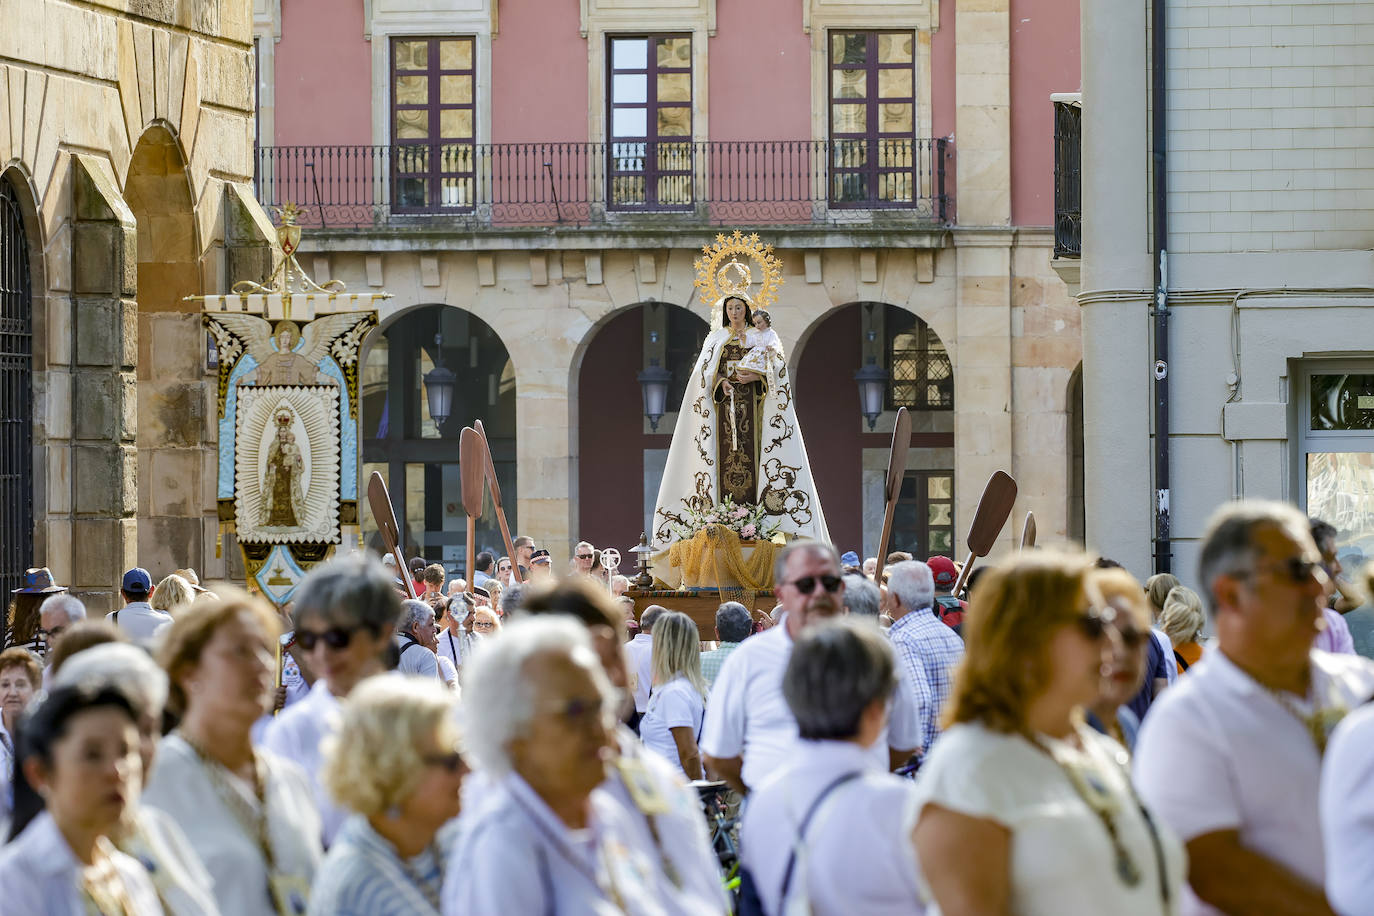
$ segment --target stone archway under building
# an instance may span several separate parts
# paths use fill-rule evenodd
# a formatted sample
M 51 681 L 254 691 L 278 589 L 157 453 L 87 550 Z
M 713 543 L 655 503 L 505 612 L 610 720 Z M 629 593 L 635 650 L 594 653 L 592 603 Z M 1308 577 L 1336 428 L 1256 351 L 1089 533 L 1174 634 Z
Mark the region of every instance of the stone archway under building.
M 861 302 L 839 306 L 818 319 L 804 336 L 801 352 L 793 357 L 797 411 L 818 492 L 833 542 L 840 551 L 855 550 L 868 557 L 876 550 L 883 522 L 883 487 L 896 409 L 906 405 L 912 417 L 912 441 L 889 550 L 907 550 L 922 558 L 952 551 L 955 528 L 954 376 L 952 358 L 938 334 L 919 315 L 895 305 L 878 302 Z M 870 357 L 889 374 L 884 409 L 871 431 L 862 414 L 854 374 Z
M 183 150 L 169 127 L 155 123 L 140 136 L 130 162 L 123 194 L 137 228 L 137 340 L 138 562 L 157 578 L 185 566 L 204 570 L 216 523 L 214 491 L 206 484 L 217 464 L 206 341 L 198 302 L 187 302 L 184 297 L 203 293 L 201 254 L 192 191 Z
M 444 565 L 449 574 L 465 575 L 466 518 L 461 499 L 459 440 L 461 428 L 481 419 L 491 447 L 505 515 L 514 535 L 518 526 L 516 388 L 515 369 L 504 341 L 488 323 L 467 310 L 443 304 L 422 304 L 395 311 L 368 339 L 364 349 L 361 388 L 360 436 L 361 486 L 378 470 L 387 482 L 406 554 Z M 440 363 L 456 375 L 450 416 L 440 425 L 430 413 L 424 377 Z M 488 494 L 476 530 L 476 549 L 506 553 Z M 380 538 L 371 512 L 364 508 L 361 519 L 365 544 L 380 551 Z
M 709 330 L 705 321 L 685 307 L 659 302 L 633 304 L 608 315 L 587 335 L 579 364 L 575 367 L 577 414 L 577 498 L 575 539 L 586 540 L 599 548 L 616 547 L 622 554 L 622 568 L 629 569 L 633 558 L 626 551 L 637 543 L 640 533 L 648 530 L 689 371 Z M 656 362 L 672 374 L 664 414 L 655 431 L 645 415 L 638 373 Z

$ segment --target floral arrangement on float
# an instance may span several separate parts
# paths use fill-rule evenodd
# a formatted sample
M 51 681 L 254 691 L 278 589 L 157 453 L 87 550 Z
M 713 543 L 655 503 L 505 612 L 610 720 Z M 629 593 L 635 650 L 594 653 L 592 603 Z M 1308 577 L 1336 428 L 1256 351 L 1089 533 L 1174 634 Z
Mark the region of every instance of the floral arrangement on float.
M 682 514 L 682 523 L 672 525 L 678 538 L 669 548 L 669 566 L 682 569 L 684 588 L 752 589 L 759 590 L 772 587 L 774 552 L 786 542 L 779 526 L 761 505 L 737 504 L 727 495 L 721 502 L 705 507 L 692 508 Z

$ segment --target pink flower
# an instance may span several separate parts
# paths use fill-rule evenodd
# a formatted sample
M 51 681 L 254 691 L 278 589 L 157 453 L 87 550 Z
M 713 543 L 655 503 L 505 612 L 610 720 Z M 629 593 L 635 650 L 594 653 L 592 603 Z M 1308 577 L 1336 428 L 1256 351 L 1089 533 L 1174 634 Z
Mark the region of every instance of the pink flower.
M 747 539 L 751 539 L 755 537 L 757 533 L 757 529 L 755 524 L 749 523 L 742 528 L 740 534 Z
M 749 513 L 749 510 L 745 507 L 738 507 L 734 509 L 733 514 L 734 518 L 739 519 L 746 517 Z

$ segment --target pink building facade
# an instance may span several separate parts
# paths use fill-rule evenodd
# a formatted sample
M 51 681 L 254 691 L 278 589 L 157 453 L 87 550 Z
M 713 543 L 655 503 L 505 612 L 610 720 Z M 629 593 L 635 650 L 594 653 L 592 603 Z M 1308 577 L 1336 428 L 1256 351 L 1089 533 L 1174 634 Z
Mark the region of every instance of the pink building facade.
M 1074 379 L 1081 352 L 1076 304 L 1054 270 L 1054 93 L 1078 90 L 1077 0 L 457 0 L 256 0 L 258 199 L 266 206 L 293 200 L 309 209 L 302 261 L 317 279 L 342 278 L 352 290 L 392 292 L 366 359 L 360 462 L 387 475 L 413 549 L 454 567 L 464 544 L 455 447 L 459 428 L 480 417 L 490 431 L 512 524 L 561 552 L 581 538 L 626 552 L 646 526 L 682 388 L 670 386 L 667 416 L 647 419 L 637 374 L 656 363 L 681 379 L 701 339 L 710 305 L 694 297 L 692 259 L 719 232 L 743 227 L 775 245 L 786 267 L 775 323 L 797 377 L 798 409 L 836 546 L 872 553 L 881 523 L 881 481 L 896 407 L 913 410 L 915 431 L 895 546 L 923 555 L 957 553 L 986 478 L 1007 468 L 1022 484 L 1019 511 L 1035 510 L 1043 541 L 1078 536 Z M 439 362 L 460 374 L 452 417 L 438 423 L 428 412 L 423 376 Z M 889 374 L 882 412 L 863 417 L 853 373 L 870 360 Z M 479 546 L 497 546 L 493 529 L 482 526 Z

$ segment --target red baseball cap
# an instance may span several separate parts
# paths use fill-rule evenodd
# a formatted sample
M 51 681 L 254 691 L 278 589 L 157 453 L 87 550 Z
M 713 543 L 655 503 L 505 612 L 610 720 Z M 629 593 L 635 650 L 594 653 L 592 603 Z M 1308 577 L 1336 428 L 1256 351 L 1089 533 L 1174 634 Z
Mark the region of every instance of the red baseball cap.
M 932 573 L 935 586 L 942 589 L 951 589 L 958 580 L 958 572 L 952 560 L 943 556 L 936 556 L 931 558 L 926 562 Z

